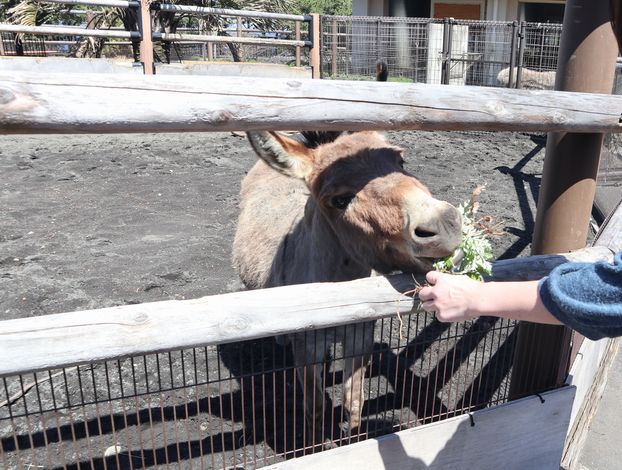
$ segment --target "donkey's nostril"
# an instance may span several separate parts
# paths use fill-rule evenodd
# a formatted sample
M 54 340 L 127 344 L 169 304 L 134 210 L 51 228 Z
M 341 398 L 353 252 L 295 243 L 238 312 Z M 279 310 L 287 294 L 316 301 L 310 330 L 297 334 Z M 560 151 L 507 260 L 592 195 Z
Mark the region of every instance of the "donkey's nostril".
M 438 234 L 422 229 L 417 228 L 414 232 L 414 235 L 419 238 L 429 238 L 434 236 Z

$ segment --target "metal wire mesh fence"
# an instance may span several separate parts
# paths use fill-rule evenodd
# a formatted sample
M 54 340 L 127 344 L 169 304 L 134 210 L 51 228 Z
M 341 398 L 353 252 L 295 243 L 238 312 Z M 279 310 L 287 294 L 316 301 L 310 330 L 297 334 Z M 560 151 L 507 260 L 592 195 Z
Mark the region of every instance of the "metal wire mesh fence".
M 3 378 L 0 388 L 0 460 L 4 468 L 142 468 L 171 465 L 175 468 L 214 468 L 257 467 L 427 423 L 507 401 L 509 376 L 515 342 L 514 321 L 484 318 L 462 324 L 442 324 L 423 312 L 400 320 L 396 317 L 357 325 L 352 337 L 373 332 L 375 349 L 369 357 L 347 355 L 348 327 L 329 328 L 291 337 L 289 343 L 274 338 L 159 353 Z M 344 371 L 349 365 L 367 364 L 363 388 L 365 399 L 360 427 L 348 430 Z M 322 349 L 321 360 L 296 365 L 292 353 L 301 343 Z M 305 419 L 305 404 L 311 399 L 316 420 Z
M 458 20 L 448 19 L 324 16 L 322 20 L 322 77 L 327 78 L 352 79 L 373 79 L 376 61 L 383 60 L 388 64 L 390 77 L 394 80 L 403 80 L 423 83 L 494 86 L 510 86 L 530 88 L 552 88 L 561 34 L 561 25 L 551 24 Z
M 11 33 L 0 32 L 0 56 L 19 56 L 44 57 L 48 55 L 47 47 L 45 42 L 42 37 L 26 35 L 20 37 L 18 35 Z

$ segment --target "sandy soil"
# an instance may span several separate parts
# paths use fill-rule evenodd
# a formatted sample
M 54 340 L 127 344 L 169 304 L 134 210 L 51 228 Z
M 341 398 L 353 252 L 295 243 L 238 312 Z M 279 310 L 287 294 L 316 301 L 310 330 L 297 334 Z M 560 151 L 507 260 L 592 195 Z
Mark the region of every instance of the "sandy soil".
M 236 220 L 239 182 L 256 159 L 245 138 L 222 134 L 0 136 L 0 208 L 0 318 L 6 319 L 166 299 L 190 298 L 240 289 L 240 285 L 230 263 L 230 247 Z M 408 169 L 428 185 L 434 194 L 456 204 L 465 199 L 476 184 L 487 183 L 487 190 L 481 197 L 482 211 L 491 214 L 504 226 L 505 235 L 494 241 L 496 257 L 513 257 L 525 251 L 533 218 L 533 203 L 544 153 L 539 139 L 519 134 L 391 133 L 391 140 L 407 148 Z
M 256 159 L 245 138 L 223 133 L 215 134 L 0 136 L 0 320 L 167 299 L 186 299 L 241 289 L 230 261 L 230 248 L 236 223 L 239 182 Z M 62 440 L 72 441 L 75 434 L 104 434 L 105 440 L 90 439 L 99 460 L 86 462 L 77 450 L 73 455 L 87 468 L 101 466 L 109 446 L 136 447 L 136 437 L 114 434 L 144 427 L 145 420 L 154 421 L 153 409 L 163 422 L 148 446 L 153 453 L 134 455 L 132 469 L 185 460 L 197 454 L 218 455 L 211 465 L 234 465 L 290 451 L 304 441 L 300 402 L 291 370 L 259 380 L 235 380 L 236 376 L 268 370 L 275 365 L 291 367 L 291 360 L 272 339 L 245 347 L 235 346 L 205 350 L 204 361 L 187 352 L 146 359 L 144 367 L 125 361 L 114 364 L 119 376 L 130 370 L 138 387 L 164 390 L 155 399 L 142 397 L 134 405 L 140 412 L 128 417 L 125 405 L 110 404 L 110 419 L 102 421 L 89 417 L 85 427 L 67 427 L 64 423 L 84 421 L 79 410 L 57 411 L 66 404 L 50 400 L 58 390 L 38 389 L 39 407 L 55 410 L 47 421 L 55 420 Z M 389 134 L 390 140 L 406 149 L 407 169 L 420 178 L 436 196 L 457 204 L 465 200 L 476 185 L 486 183 L 486 191 L 480 196 L 481 213 L 493 215 L 505 234 L 493 240 L 495 258 L 513 257 L 528 253 L 544 151 L 543 137 L 513 133 L 445 133 L 403 132 Z M 368 426 L 393 426 L 402 413 L 448 414 L 460 399 L 456 384 L 444 392 L 446 396 L 407 410 L 404 403 L 415 387 L 446 387 L 445 370 L 455 374 L 468 392 L 466 376 L 486 365 L 473 351 L 495 324 L 486 320 L 450 330 L 428 318 L 411 320 L 404 341 L 388 338 L 398 330 L 392 319 L 376 333 L 377 349 L 369 375 L 367 413 L 377 421 Z M 75 401 L 103 401 L 101 397 L 69 372 L 62 384 Z M 108 399 L 123 397 L 123 386 L 110 385 L 109 370 L 100 365 L 81 373 L 91 374 Z M 194 383 L 201 382 L 198 370 L 219 380 L 181 392 L 174 385 L 187 380 L 184 368 L 194 371 Z M 13 465 L 14 440 L 4 438 L 9 429 L 6 413 L 0 409 L 0 427 L 4 449 Z M 481 348 L 490 356 L 512 332 L 507 326 Z M 169 446 L 166 437 L 184 425 L 188 434 L 188 446 Z M 505 356 L 498 360 L 504 368 L 481 399 L 492 400 L 509 362 Z M 249 418 L 265 402 L 275 417 Z M 18 441 L 28 448 L 27 423 L 17 428 Z M 53 434 L 37 434 L 34 447 L 45 448 L 45 440 L 54 441 Z M 65 450 L 48 451 L 47 461 L 55 464 Z M 441 357 L 451 349 L 454 360 L 448 365 Z M 432 341 L 447 336 L 447 346 L 439 347 Z M 297 436 L 288 443 L 281 441 L 286 434 Z M 210 420 L 202 415 L 219 415 L 223 420 Z M 331 383 L 340 383 L 333 367 Z M 338 405 L 333 414 L 340 420 Z M 437 378 L 424 377 L 436 371 Z

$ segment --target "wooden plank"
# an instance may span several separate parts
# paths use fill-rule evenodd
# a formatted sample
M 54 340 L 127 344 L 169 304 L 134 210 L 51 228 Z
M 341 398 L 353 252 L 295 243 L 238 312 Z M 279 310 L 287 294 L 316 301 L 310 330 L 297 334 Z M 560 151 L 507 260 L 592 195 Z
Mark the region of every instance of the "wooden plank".
M 237 77 L 210 78 L 175 76 L 145 77 L 116 77 L 113 82 L 108 75 L 83 75 L 20 73 L 0 72 L 0 133 L 106 133 L 259 130 L 398 130 L 413 129 L 438 130 L 559 131 L 621 132 L 620 115 L 622 96 L 546 91 L 532 91 L 491 88 L 419 84 L 279 79 L 261 79 Z
M 572 408 L 569 427 L 562 462 L 562 468 L 574 468 L 579 458 L 593 417 L 596 412 L 607 382 L 608 372 L 619 348 L 620 338 L 595 341 L 584 339 L 582 346 L 570 372 L 566 383 L 576 387 L 577 391 Z
M 381 437 L 273 465 L 265 468 L 275 470 L 296 470 L 333 468 L 342 470 L 381 469 L 440 470 L 495 470 L 558 469 L 560 461 L 574 393 L 574 387 L 565 387 L 541 395 L 544 401 L 537 397 L 532 396 L 503 405 L 461 416 L 422 426 Z
M 605 246 L 614 252 L 618 252 L 622 250 L 622 194 L 620 201 L 613 211 L 602 224 L 602 227 L 596 237 L 595 244 L 601 246 Z
M 0 376 L 73 365 L 160 351 L 179 349 L 193 346 L 218 344 L 304 331 L 382 318 L 394 315 L 412 313 L 413 300 L 401 294 L 414 288 L 412 275 L 403 274 L 386 277 L 373 277 L 342 283 L 323 283 L 298 285 L 204 297 L 193 300 L 156 302 L 11 320 L 0 322 Z M 494 280 L 513 280 L 520 269 L 530 270 L 528 265 L 522 264 L 522 268 L 503 270 L 498 272 L 509 277 L 494 276 Z M 592 259 L 599 248 L 592 248 L 573 254 L 573 259 Z M 568 260 L 565 256 L 548 257 L 548 269 Z M 536 264 L 542 266 L 546 261 L 536 259 Z M 542 271 L 533 270 L 539 277 Z M 417 282 L 424 282 L 420 275 Z
M 110 37 L 136 39 L 141 39 L 140 33 L 133 31 L 110 30 L 88 29 L 77 27 L 38 26 L 29 26 L 0 23 L 0 32 L 9 32 L 39 35 L 87 36 L 92 37 Z

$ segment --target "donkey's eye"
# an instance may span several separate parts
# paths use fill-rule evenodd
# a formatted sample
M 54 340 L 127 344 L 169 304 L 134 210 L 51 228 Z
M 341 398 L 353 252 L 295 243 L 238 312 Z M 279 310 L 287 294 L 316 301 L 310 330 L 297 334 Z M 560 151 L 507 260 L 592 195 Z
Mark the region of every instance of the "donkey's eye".
M 350 194 L 343 194 L 345 195 L 334 196 L 330 201 L 331 206 L 337 209 L 338 209 L 342 210 L 347 208 L 347 207 L 354 198 L 354 195 Z

